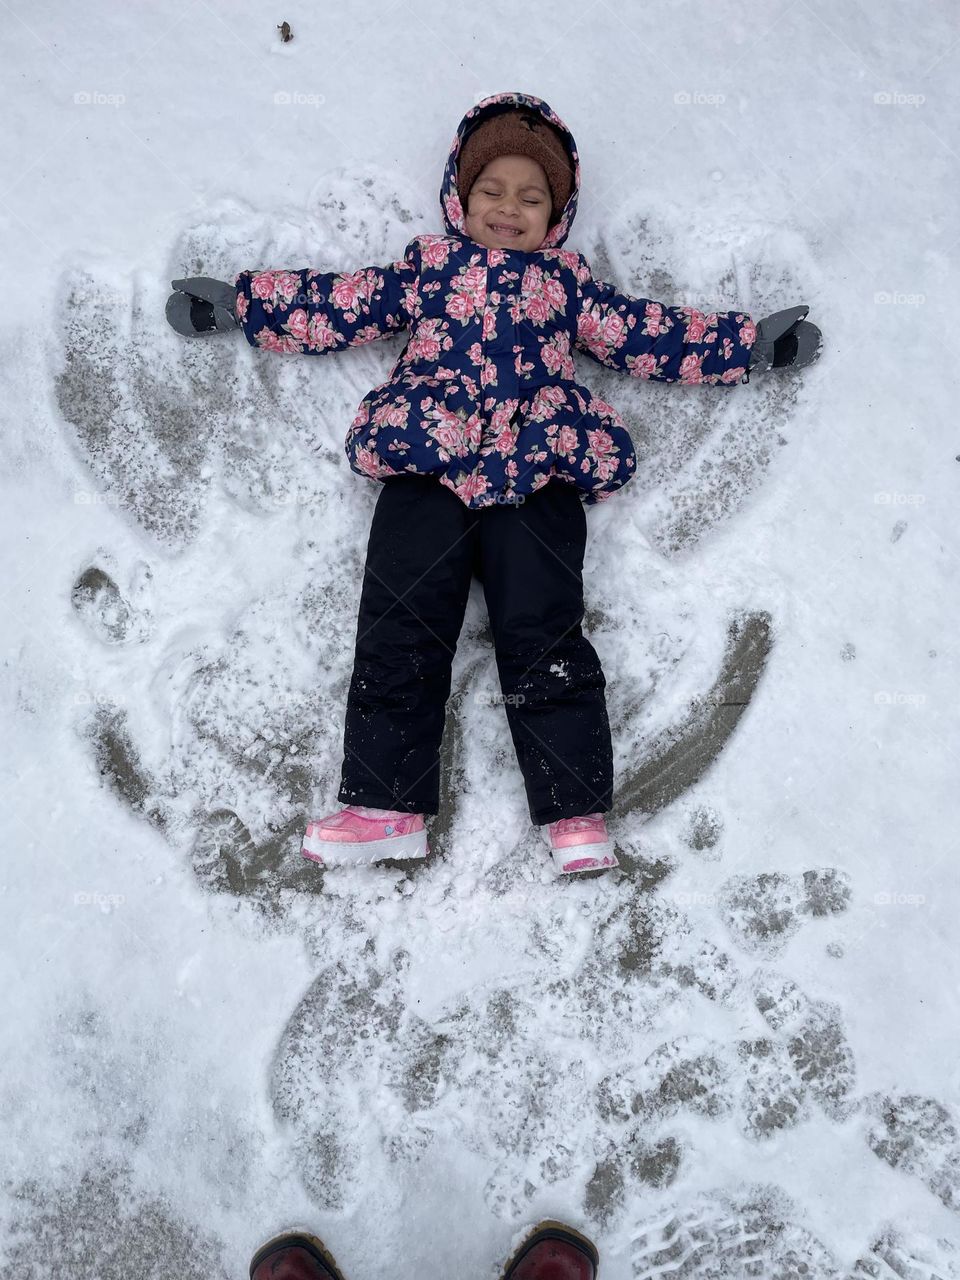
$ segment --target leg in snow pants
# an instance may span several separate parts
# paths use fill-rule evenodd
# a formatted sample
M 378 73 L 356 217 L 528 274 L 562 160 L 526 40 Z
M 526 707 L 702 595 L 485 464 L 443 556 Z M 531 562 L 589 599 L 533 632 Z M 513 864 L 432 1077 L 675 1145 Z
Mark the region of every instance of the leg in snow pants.
M 584 611 L 582 570 L 586 538 L 586 515 L 577 489 L 556 479 L 523 501 L 472 510 L 434 477 L 409 474 L 385 479 L 372 519 L 359 610 L 354 668 L 347 703 L 339 801 L 433 815 L 439 808 L 439 756 L 453 661 L 474 571 L 482 580 L 508 723 L 524 780 L 531 821 L 537 825 L 612 808 L 613 766 L 611 737 L 604 696 L 605 682 L 598 655 L 580 629 Z

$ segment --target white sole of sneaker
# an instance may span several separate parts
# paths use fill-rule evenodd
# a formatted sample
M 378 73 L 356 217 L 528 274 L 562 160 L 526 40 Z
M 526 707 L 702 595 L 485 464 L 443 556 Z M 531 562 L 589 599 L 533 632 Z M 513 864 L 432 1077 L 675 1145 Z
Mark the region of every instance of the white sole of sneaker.
M 425 858 L 429 853 L 426 830 L 404 834 L 368 842 L 325 841 L 315 836 L 305 835 L 301 852 L 305 858 L 327 866 L 343 866 L 362 865 L 385 859 L 414 859 Z
M 550 851 L 553 867 L 558 875 L 563 875 L 586 871 L 610 869 L 619 866 L 612 841 L 574 846 L 559 851 L 552 848 L 548 835 L 544 831 L 543 838 Z
M 558 875 L 564 875 L 586 871 L 611 869 L 620 865 L 614 853 L 590 854 L 589 849 L 602 850 L 610 846 L 598 845 L 596 846 L 581 846 L 574 857 L 570 851 L 560 854 L 551 854 L 554 868 Z

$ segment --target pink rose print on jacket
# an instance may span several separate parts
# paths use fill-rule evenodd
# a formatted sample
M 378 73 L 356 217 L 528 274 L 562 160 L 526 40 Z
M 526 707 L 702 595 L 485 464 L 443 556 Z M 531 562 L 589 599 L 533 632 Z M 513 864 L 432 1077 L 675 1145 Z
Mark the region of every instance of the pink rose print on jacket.
M 683 358 L 680 367 L 680 381 L 686 384 L 702 383 L 703 379 L 701 365 L 704 357 L 696 354 L 692 353 Z
M 361 446 L 356 450 L 355 455 L 358 472 L 371 478 L 379 480 L 396 473 L 394 469 L 382 461 L 380 456 Z
M 273 272 L 261 272 L 252 276 L 249 282 L 249 289 L 252 296 L 265 301 L 272 301 L 275 293 L 275 278 Z
M 697 343 L 716 339 L 716 332 L 710 333 L 711 327 L 716 325 L 717 319 L 715 314 L 706 315 L 695 308 L 684 307 L 680 309 L 683 314 L 686 329 L 685 340 L 689 343 Z
M 427 425 L 427 435 L 437 443 L 440 460 L 446 464 L 454 457 L 461 458 L 479 449 L 482 431 L 479 416 L 475 413 L 466 418 L 448 408 L 445 404 L 436 402 L 428 396 L 422 401 L 420 406 L 424 421 Z
M 453 341 L 446 326 L 439 320 L 423 320 L 419 324 L 404 353 L 405 363 L 412 363 L 420 361 L 433 363 L 443 351 L 452 347 Z
M 646 336 L 656 337 L 668 331 L 672 322 L 668 319 L 664 320 L 664 308 L 660 303 L 652 302 L 647 302 L 645 306 L 645 313 L 644 332 Z
M 567 292 L 561 280 L 553 273 L 545 274 L 542 267 L 532 264 L 526 268 L 523 275 L 520 296 L 511 308 L 511 317 L 516 324 L 525 319 L 536 326 L 542 326 L 567 307 Z
M 450 242 L 447 238 L 438 236 L 424 236 L 420 238 L 421 244 L 421 260 L 424 267 L 431 268 L 442 268 L 446 266 L 450 252 Z
M 562 426 L 555 438 L 555 450 L 558 455 L 562 455 L 570 462 L 575 462 L 575 454 L 580 444 L 580 439 L 577 430 L 570 426 Z
M 657 373 L 658 365 L 657 359 L 651 352 L 636 356 L 628 356 L 626 364 L 627 371 L 633 376 L 645 379 L 655 378 Z M 660 365 L 669 358 L 665 355 L 660 358 Z
M 261 349 L 282 354 L 291 354 L 298 353 L 302 348 L 297 339 L 292 336 L 277 334 L 265 328 L 257 336 L 257 344 Z
M 298 309 L 292 312 L 288 318 L 286 326 L 290 334 L 300 342 L 306 342 L 309 329 L 309 318 L 307 312 L 302 309 Z
M 633 477 L 637 460 L 629 433 L 616 409 L 576 381 L 574 350 L 633 378 L 690 386 L 730 387 L 742 380 L 757 333 L 751 317 L 743 311 L 706 311 L 628 295 L 594 276 L 584 255 L 563 247 L 576 213 L 580 180 L 579 158 L 569 129 L 544 101 L 529 94 L 506 93 L 489 96 L 469 110 L 459 125 L 446 160 L 440 195 L 444 234 L 417 234 L 394 263 L 346 272 L 278 269 L 240 272 L 236 278 L 236 314 L 249 344 L 264 351 L 320 355 L 407 333 L 386 380 L 365 395 L 347 433 L 344 447 L 352 470 L 376 481 L 407 471 L 434 475 L 471 508 L 533 493 L 555 478 L 574 485 L 586 504 L 607 500 Z M 566 142 L 574 180 L 567 204 L 535 253 L 486 248 L 466 236 L 456 160 L 465 133 L 481 121 L 517 105 L 539 113 L 559 130 Z
M 465 324 L 476 315 L 483 313 L 486 300 L 486 269 L 479 266 L 471 266 L 462 270 L 451 281 L 451 292 L 447 294 L 445 311 L 447 315 Z
M 542 421 L 556 417 L 559 410 L 568 408 L 570 404 L 566 391 L 563 387 L 554 385 L 540 388 L 535 394 L 529 407 L 529 418 Z
M 345 311 L 356 312 L 363 301 L 368 301 L 378 287 L 383 288 L 383 280 L 376 270 L 366 268 L 351 275 L 340 276 L 334 281 L 331 291 L 331 298 L 334 306 Z
M 627 340 L 627 323 L 619 313 L 597 306 L 589 305 L 579 314 L 576 344 L 603 364 L 611 364 L 615 355 Z
M 490 503 L 478 501 L 484 498 L 491 482 L 486 477 L 478 473 L 469 474 L 460 470 L 452 480 L 446 473 L 439 476 L 440 482 L 453 490 L 465 505 L 472 507 L 488 505 Z
M 545 367 L 553 376 L 572 381 L 575 373 L 575 368 L 571 352 L 570 335 L 561 329 L 541 347 L 540 356 Z
M 306 342 L 306 350 L 317 352 L 336 349 L 342 345 L 341 336 L 331 325 L 327 317 L 321 313 L 317 313 L 309 318 Z
M 403 398 L 399 398 L 393 402 L 381 406 L 373 413 L 373 420 L 377 426 L 385 425 L 402 428 L 407 426 L 409 416 L 411 408 L 410 402 Z

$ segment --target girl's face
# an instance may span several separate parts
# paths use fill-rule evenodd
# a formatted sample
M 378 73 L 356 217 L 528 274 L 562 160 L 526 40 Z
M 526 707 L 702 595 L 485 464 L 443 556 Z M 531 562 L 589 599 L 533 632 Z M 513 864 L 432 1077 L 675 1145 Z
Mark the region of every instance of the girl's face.
M 529 157 L 520 155 L 499 156 L 485 166 L 471 188 L 465 213 L 465 231 L 471 239 L 489 248 L 510 249 L 531 252 L 539 248 L 548 232 L 552 205 L 552 199 L 544 168 Z

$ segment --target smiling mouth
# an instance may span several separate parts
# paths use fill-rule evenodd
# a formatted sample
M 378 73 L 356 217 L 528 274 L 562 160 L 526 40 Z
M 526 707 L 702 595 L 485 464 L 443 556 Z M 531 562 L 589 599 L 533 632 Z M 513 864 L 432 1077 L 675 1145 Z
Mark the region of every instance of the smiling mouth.
M 510 236 L 517 237 L 523 234 L 519 229 L 498 224 L 491 224 L 491 230 L 499 234 Z

